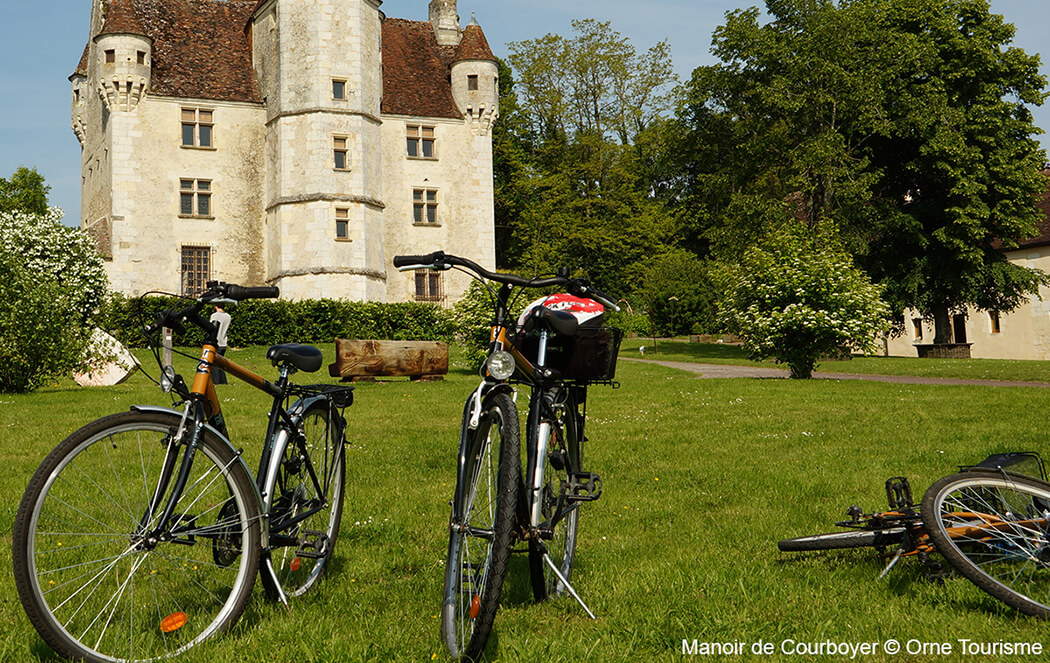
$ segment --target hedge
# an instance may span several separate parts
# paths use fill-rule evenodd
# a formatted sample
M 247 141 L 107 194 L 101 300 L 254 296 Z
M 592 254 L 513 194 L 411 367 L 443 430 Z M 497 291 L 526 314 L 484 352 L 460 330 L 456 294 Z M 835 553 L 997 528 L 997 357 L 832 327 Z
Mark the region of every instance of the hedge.
M 345 300 L 320 299 L 295 301 L 279 300 L 249 300 L 227 309 L 232 319 L 228 334 L 230 346 L 239 347 L 293 342 L 308 343 L 328 343 L 337 338 L 452 341 L 454 337 L 453 321 L 449 312 L 433 304 L 364 302 Z M 128 347 L 143 347 L 147 344 L 141 331 L 143 325 L 153 323 L 153 312 L 168 308 L 180 308 L 187 305 L 187 301 L 172 297 L 155 296 L 128 298 L 119 294 L 111 297 L 102 311 L 102 326 Z M 175 339 L 175 345 L 186 346 L 201 345 L 204 333 L 189 325 L 186 332 Z M 208 317 L 213 309 L 204 309 L 203 316 Z

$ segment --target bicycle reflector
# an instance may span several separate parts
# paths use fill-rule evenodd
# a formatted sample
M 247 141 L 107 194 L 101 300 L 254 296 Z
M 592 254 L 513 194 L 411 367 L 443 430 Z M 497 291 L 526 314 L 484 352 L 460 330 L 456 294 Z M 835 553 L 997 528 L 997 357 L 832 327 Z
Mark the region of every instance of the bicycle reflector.
M 498 380 L 505 380 L 509 378 L 513 375 L 515 368 L 515 364 L 513 356 L 508 352 L 500 350 L 490 354 L 486 361 L 486 368 L 490 376 Z
M 184 612 L 175 612 L 162 619 L 160 626 L 161 633 L 171 633 L 181 628 L 186 624 L 188 617 Z

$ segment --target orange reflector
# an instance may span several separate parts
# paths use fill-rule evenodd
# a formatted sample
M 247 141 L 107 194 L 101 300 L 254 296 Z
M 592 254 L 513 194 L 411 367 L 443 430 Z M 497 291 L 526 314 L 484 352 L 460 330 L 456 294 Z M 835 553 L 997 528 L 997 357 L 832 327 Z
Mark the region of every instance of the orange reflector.
M 476 619 L 480 611 L 480 596 L 476 595 L 472 598 L 469 614 L 472 619 Z
M 179 629 L 185 625 L 188 618 L 186 614 L 182 612 L 176 612 L 164 618 L 160 624 L 160 630 L 164 633 L 170 633 Z
M 296 572 L 300 569 L 301 565 L 301 558 L 295 557 L 290 563 L 290 571 Z

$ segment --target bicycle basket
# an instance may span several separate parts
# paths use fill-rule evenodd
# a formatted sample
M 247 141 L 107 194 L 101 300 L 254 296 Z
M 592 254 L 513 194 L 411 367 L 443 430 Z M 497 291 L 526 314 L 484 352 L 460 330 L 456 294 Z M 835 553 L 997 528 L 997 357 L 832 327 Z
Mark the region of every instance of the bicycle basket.
M 614 379 L 619 348 L 622 338 L 622 330 L 610 327 L 584 327 L 578 328 L 574 335 L 568 336 L 554 336 L 548 341 L 546 366 L 560 372 L 562 380 L 578 382 L 608 382 Z M 530 361 L 535 361 L 538 343 L 538 337 L 519 334 L 515 344 Z

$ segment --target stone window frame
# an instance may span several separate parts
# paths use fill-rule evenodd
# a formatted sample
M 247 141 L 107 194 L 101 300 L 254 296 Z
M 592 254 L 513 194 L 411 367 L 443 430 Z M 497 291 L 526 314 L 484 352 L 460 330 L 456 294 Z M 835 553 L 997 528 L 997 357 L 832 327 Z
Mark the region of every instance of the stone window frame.
M 348 98 L 348 79 L 341 77 L 332 77 L 332 99 L 338 101 L 346 101 Z M 341 91 L 341 97 L 336 93 Z
M 180 106 L 180 147 L 186 149 L 215 150 L 215 109 L 210 107 Z M 190 133 L 189 137 L 192 142 L 187 144 L 187 129 Z M 204 139 L 206 135 L 207 145 L 202 144 Z
M 351 171 L 349 160 L 350 151 L 349 146 L 350 137 L 346 134 L 332 134 L 333 163 L 333 170 L 341 172 Z M 342 166 L 340 166 L 340 158 L 342 161 Z
M 414 226 L 427 227 L 441 227 L 441 220 L 439 208 L 439 189 L 427 186 L 417 186 L 412 188 L 412 218 Z
M 429 270 L 416 270 L 414 273 L 414 300 L 418 302 L 439 302 L 443 300 L 443 275 L 441 271 L 427 269 Z
M 193 295 L 201 291 L 206 287 L 206 283 L 211 280 L 212 256 L 211 247 L 206 245 L 180 245 L 180 289 L 183 295 Z
M 1000 312 L 996 310 L 987 311 L 989 315 L 990 333 L 996 335 L 1001 334 L 1001 319 Z
M 104 49 L 104 55 L 103 62 L 106 64 L 115 64 L 116 60 L 116 53 L 115 49 Z
M 213 197 L 215 192 L 213 180 L 200 178 L 182 177 L 179 181 L 179 218 L 214 219 L 214 210 Z M 188 214 L 184 212 L 184 203 L 189 199 L 191 212 Z M 201 213 L 202 200 L 207 207 L 206 213 Z
M 334 211 L 335 229 L 335 240 L 341 242 L 351 242 L 350 229 L 350 207 L 337 206 Z
M 439 160 L 436 150 L 437 136 L 436 125 L 417 123 L 410 124 L 406 122 L 406 142 L 407 158 L 422 160 Z M 428 145 L 430 154 L 426 154 Z

